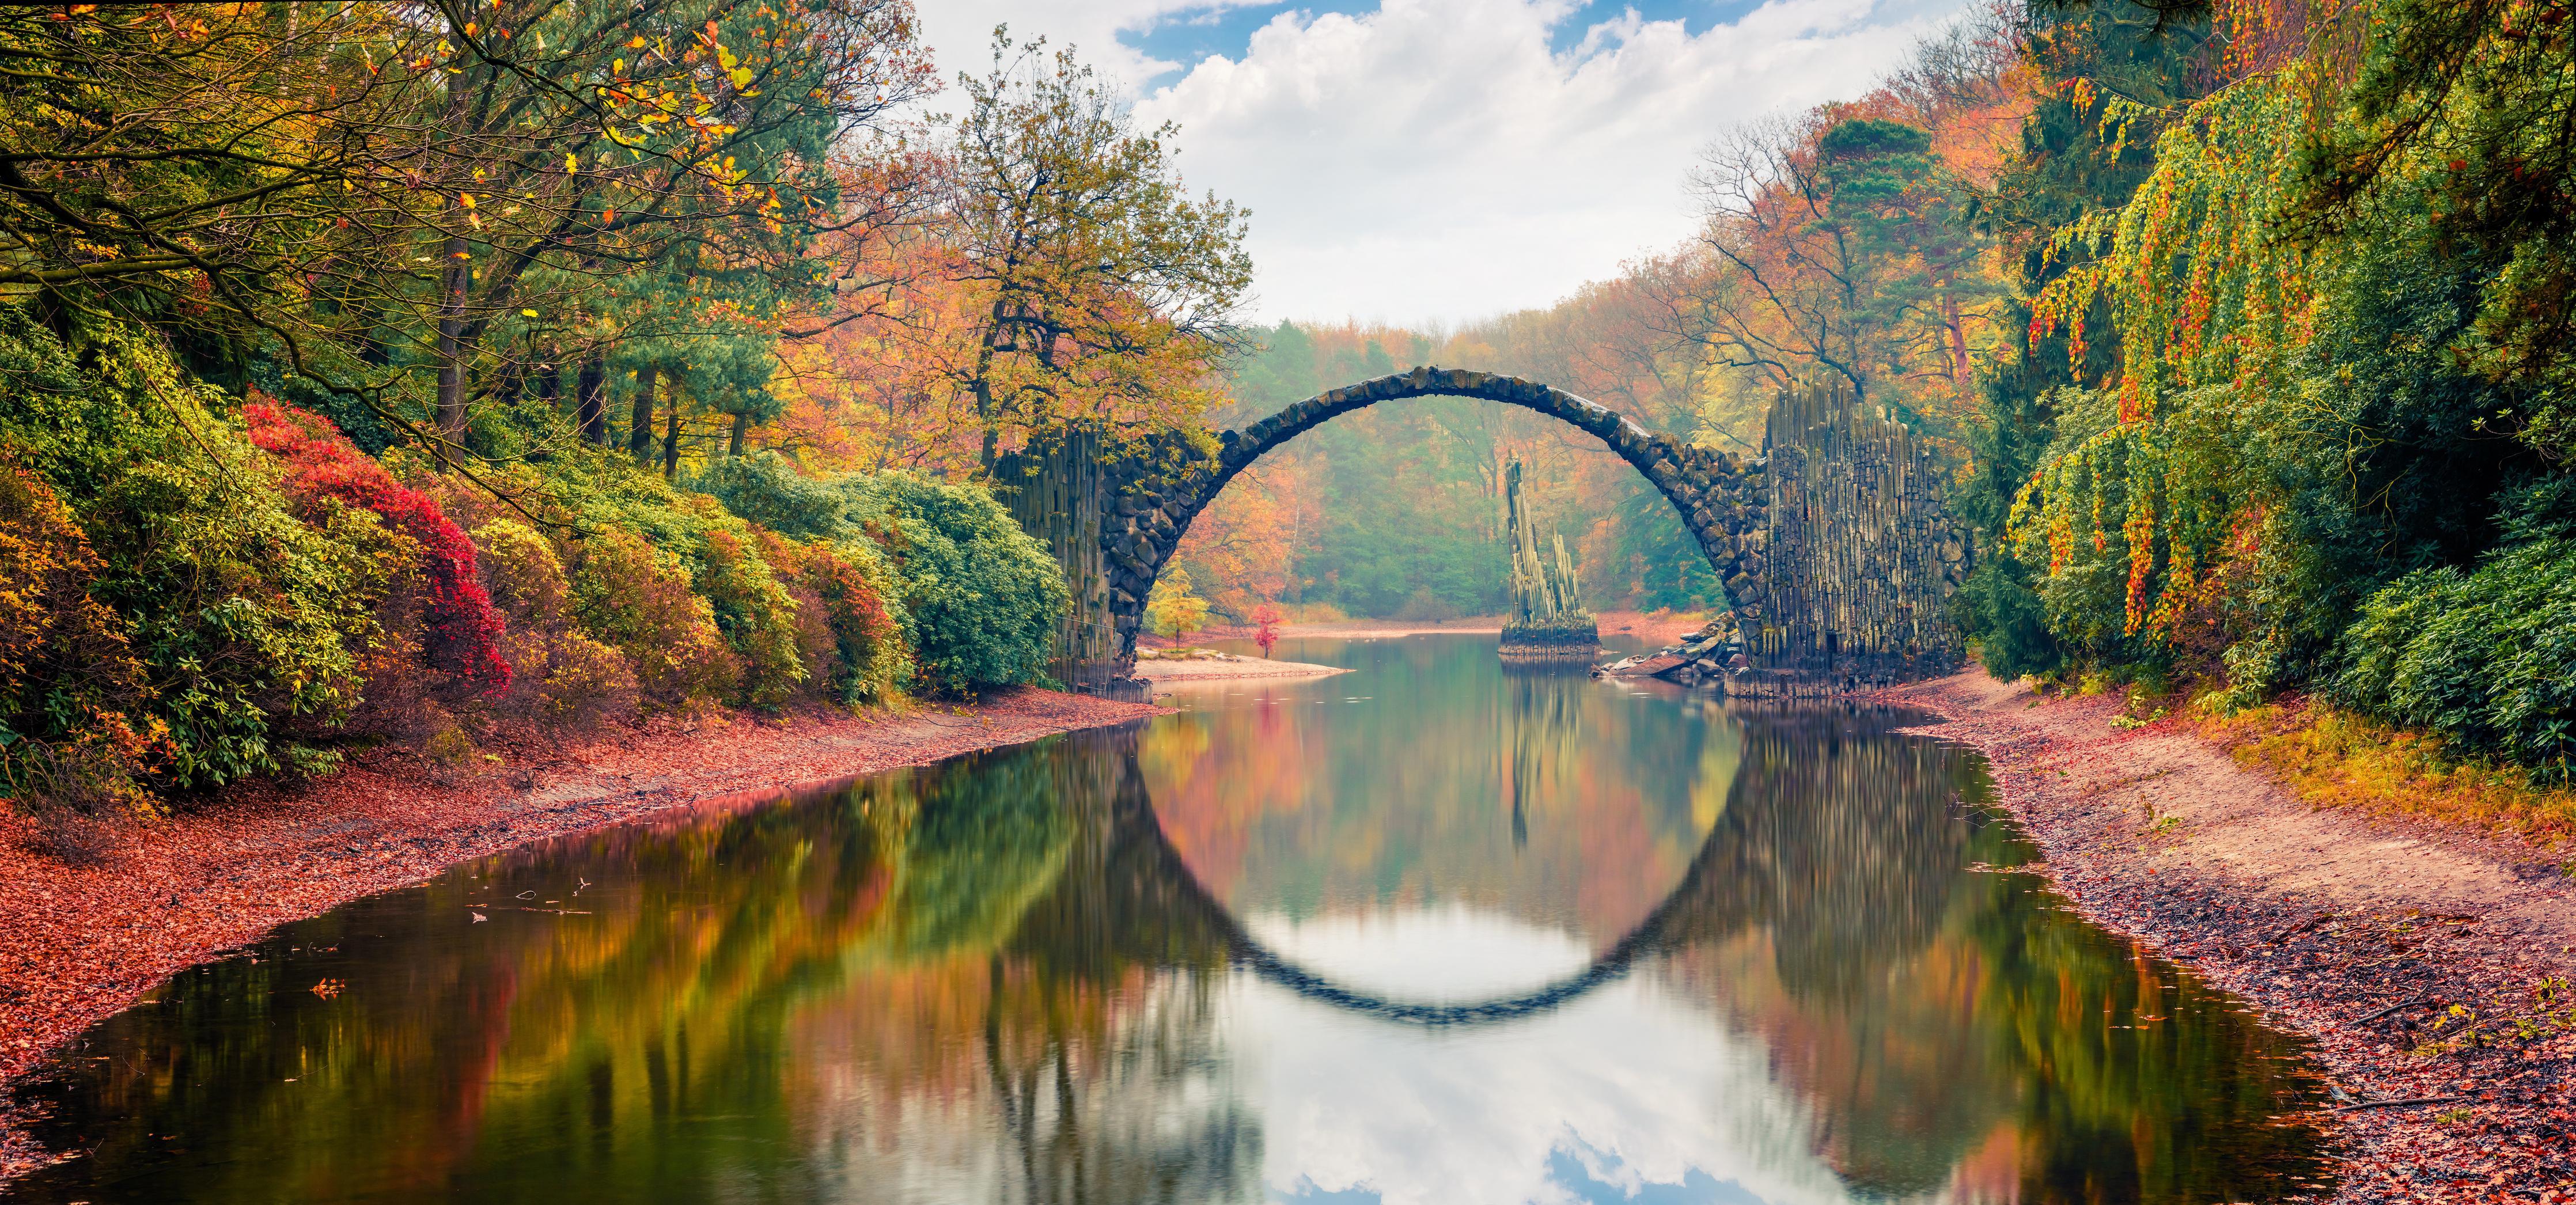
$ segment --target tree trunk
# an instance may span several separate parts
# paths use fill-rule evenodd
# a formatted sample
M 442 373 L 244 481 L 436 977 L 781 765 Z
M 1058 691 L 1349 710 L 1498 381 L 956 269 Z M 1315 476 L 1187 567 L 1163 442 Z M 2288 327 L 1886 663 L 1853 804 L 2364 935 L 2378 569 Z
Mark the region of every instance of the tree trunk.
M 633 396 L 628 439 L 630 453 L 640 465 L 650 466 L 653 461 L 653 430 L 656 387 L 659 371 L 655 366 L 647 365 L 636 370 L 636 388 Z
M 745 442 L 749 421 L 746 413 L 737 413 L 732 416 L 728 453 L 729 457 L 740 458 L 745 452 Z
M 662 473 L 668 479 L 675 477 L 678 456 L 680 419 L 678 404 L 667 407 L 662 447 Z
M 464 353 L 465 310 L 471 270 L 466 241 L 461 235 L 451 235 L 444 243 L 446 259 L 440 302 L 436 321 L 435 350 L 438 366 L 436 402 L 436 419 L 439 432 L 449 441 L 461 441 L 467 428 Z
M 516 406 L 524 397 L 528 367 L 524 361 L 512 359 L 504 363 L 494 387 L 494 399 L 506 408 Z
M 1973 371 L 1965 338 L 1960 305 L 1955 294 L 1944 293 L 1941 302 L 1953 377 L 1963 394 L 1974 387 Z
M 1004 296 L 997 296 L 991 308 L 973 373 L 972 390 L 983 431 L 981 449 L 981 466 L 988 477 L 998 458 L 998 422 L 990 378 L 992 363 L 1000 346 L 1007 310 Z
M 549 412 L 559 410 L 561 398 L 561 380 L 560 365 L 550 358 L 535 365 L 538 399 Z
M 607 446 L 610 442 L 606 424 L 604 391 L 605 379 L 604 354 L 593 352 L 584 356 L 579 366 L 576 385 L 577 413 L 581 438 L 594 445 Z

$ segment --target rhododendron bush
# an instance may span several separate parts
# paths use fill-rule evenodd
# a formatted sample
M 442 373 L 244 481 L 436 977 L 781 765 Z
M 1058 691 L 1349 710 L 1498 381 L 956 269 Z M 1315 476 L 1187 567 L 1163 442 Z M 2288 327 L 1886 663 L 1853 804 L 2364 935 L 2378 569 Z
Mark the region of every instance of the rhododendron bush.
M 57 571 L 46 589 L 53 624 L 12 692 L 44 717 L 12 719 L 11 732 L 24 741 L 129 727 L 136 739 L 110 759 L 122 767 L 56 790 L 21 774 L 5 788 L 23 807 L 116 811 L 135 801 L 119 782 L 188 789 L 324 765 L 320 746 L 338 732 L 360 700 L 362 659 L 386 639 L 376 613 L 401 576 L 394 560 L 408 540 L 363 510 L 302 514 L 279 487 L 279 466 L 221 416 L 222 396 L 182 374 L 157 336 L 122 326 L 83 330 L 80 355 L 18 308 L 0 310 L 0 449 L 17 458 L 31 500 L 39 483 L 61 506 L 22 505 L 42 532 L 43 563 L 77 566 L 78 592 Z M 103 674 L 127 682 L 107 697 L 92 690 Z M 110 631 L 123 642 L 121 654 L 95 642 Z M 12 571 L 46 575 L 32 557 Z
M 80 352 L 20 310 L 0 306 L 0 789 L 13 807 L 46 818 L 57 848 L 76 853 L 110 821 L 146 815 L 245 777 L 330 774 L 356 749 L 389 746 L 448 778 L 479 773 L 491 742 L 586 730 L 651 711 L 887 704 L 913 683 L 961 693 L 1034 679 L 1064 593 L 1052 559 L 979 488 L 888 475 L 808 478 L 780 457 L 742 457 L 727 471 L 759 489 L 690 490 L 609 451 L 490 461 L 470 476 L 405 447 L 371 457 L 328 418 L 251 387 L 239 403 L 182 369 L 157 333 L 119 324 L 75 330 Z
M 811 583 L 824 597 L 851 600 L 842 623 L 861 633 L 877 622 L 868 610 L 874 605 L 899 627 L 912 652 L 908 678 L 930 690 L 958 694 L 1034 680 L 1044 670 L 1056 621 L 1068 602 L 1062 575 L 1045 546 L 1024 532 L 995 499 L 979 486 L 942 482 L 899 471 L 807 477 L 784 457 L 768 454 L 727 459 L 691 481 L 738 515 L 787 535 L 826 542 L 857 576 L 830 570 L 829 581 L 871 582 L 872 604 L 821 578 Z M 874 636 L 856 635 L 859 645 L 884 647 Z
M 167 725 L 135 714 L 144 700 L 143 668 L 133 657 L 117 617 L 91 597 L 90 585 L 103 566 L 64 506 L 42 480 L 15 464 L 0 460 L 0 777 L 10 792 L 42 805 L 38 816 L 60 831 L 85 814 L 145 811 L 151 806 L 140 780 L 167 755 Z
M 640 686 L 626 657 L 576 627 L 573 616 L 571 581 L 549 540 L 523 522 L 495 518 L 476 527 L 473 533 L 492 600 L 509 619 L 502 646 L 515 672 L 503 706 L 520 714 L 580 729 L 635 712 Z
M 509 689 L 513 669 L 498 648 L 504 625 L 478 575 L 475 544 L 428 497 L 403 485 L 323 419 L 255 393 L 241 409 L 253 443 L 287 463 L 287 485 L 305 506 L 322 497 L 372 512 L 419 545 L 425 597 L 422 616 L 426 648 L 433 665 L 486 694 L 497 695 Z
M 763 557 L 787 575 L 789 593 L 798 601 L 800 621 L 823 638 L 808 656 L 815 683 L 844 704 L 883 702 L 910 679 L 909 655 L 901 639 L 901 625 L 886 601 L 895 589 L 891 568 L 866 540 L 801 544 L 770 532 L 761 532 Z
M 740 679 L 740 666 L 717 631 L 713 605 L 690 591 L 688 567 L 677 557 L 631 532 L 611 529 L 584 540 L 570 581 L 573 612 L 586 632 L 625 655 L 647 698 L 663 706 L 676 706 L 695 698 L 718 698 L 729 694 Z

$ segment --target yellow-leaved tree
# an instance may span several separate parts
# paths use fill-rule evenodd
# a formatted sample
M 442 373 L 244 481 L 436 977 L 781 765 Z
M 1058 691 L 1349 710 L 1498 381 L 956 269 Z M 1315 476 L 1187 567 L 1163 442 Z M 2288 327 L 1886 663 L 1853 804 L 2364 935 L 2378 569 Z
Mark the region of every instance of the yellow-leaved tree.
M 1042 39 L 1021 49 L 997 29 L 992 70 L 984 78 L 960 77 L 970 103 L 958 123 L 948 181 L 946 243 L 955 263 L 950 277 L 967 296 L 957 324 L 939 332 L 948 387 L 972 399 L 985 464 L 1025 431 L 1079 418 L 1122 428 L 1176 428 L 1203 413 L 1212 398 L 1206 384 L 1251 279 L 1244 210 L 1211 194 L 1194 200 L 1183 188 L 1166 143 L 1177 129 L 1138 130 L 1126 105 L 1068 50 L 1044 57 Z

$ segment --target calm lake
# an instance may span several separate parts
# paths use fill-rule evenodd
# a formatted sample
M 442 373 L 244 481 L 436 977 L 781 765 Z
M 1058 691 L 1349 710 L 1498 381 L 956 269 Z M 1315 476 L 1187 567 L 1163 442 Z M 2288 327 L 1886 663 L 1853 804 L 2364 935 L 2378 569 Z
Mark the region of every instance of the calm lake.
M 1282 643 L 1280 657 L 1353 666 L 1328 680 L 1200 683 L 1176 693 L 1180 714 L 722 811 L 691 812 L 499 856 L 293 926 L 244 954 L 185 973 L 149 1002 L 103 1024 L 20 1099 L 52 1110 L 40 1132 L 80 1156 L 0 1190 L 36 1202 L 1394 1202 L 2261 1201 L 2321 1187 L 2316 1134 L 2276 1119 L 2313 1098 L 2298 1046 L 2186 974 L 2072 917 L 2025 872 L 2033 847 L 1993 811 L 1974 755 L 1894 731 L 1907 717 L 1845 708 L 1739 708 L 1674 688 L 1501 668 L 1488 635 Z

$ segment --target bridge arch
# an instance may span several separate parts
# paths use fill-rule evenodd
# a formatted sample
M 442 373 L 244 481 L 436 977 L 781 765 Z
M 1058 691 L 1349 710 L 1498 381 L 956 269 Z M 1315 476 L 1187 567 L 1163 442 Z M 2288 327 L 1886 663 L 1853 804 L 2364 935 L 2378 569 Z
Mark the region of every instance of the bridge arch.
M 1147 786 L 1133 730 L 1096 739 L 1120 742 L 1118 780 L 1102 830 L 1115 854 L 1104 860 L 1120 889 L 1135 892 L 1132 915 L 1150 912 L 1163 924 L 1141 953 L 1170 965 L 1213 956 L 1267 984 L 1323 1007 L 1391 1024 L 1435 1028 L 1497 1026 L 1561 1009 L 1680 948 L 1726 941 L 1754 928 L 1764 928 L 1783 983 L 1837 992 L 1930 945 L 1968 855 L 1967 831 L 1954 822 L 1973 770 L 1954 747 L 1929 741 L 1875 741 L 1914 721 L 1905 714 L 1874 709 L 1798 708 L 1735 713 L 1744 735 L 1739 760 L 1716 816 L 1681 873 L 1648 913 L 1581 965 L 1542 983 L 1480 999 L 1451 1001 L 1407 999 L 1345 985 L 1272 949 L 1242 924 L 1175 846 Z M 1084 915 L 1124 910 L 1094 905 Z
M 1727 690 L 1755 694 L 1833 693 L 1950 671 L 1964 655 L 1960 636 L 1947 617 L 1947 601 L 1971 568 L 1964 531 L 1947 516 L 1941 464 L 1932 445 L 1838 389 L 1784 391 L 1767 416 L 1763 457 L 1744 460 L 1650 432 L 1596 402 L 1538 383 L 1506 375 L 1426 366 L 1328 391 L 1208 444 L 1176 434 L 1114 444 L 1098 429 L 1078 427 L 1047 433 L 994 466 L 993 478 L 1020 523 L 1054 550 L 1075 595 L 1056 639 L 1054 676 L 1080 690 L 1127 695 L 1146 689 L 1131 676 L 1148 593 L 1196 519 L 1230 481 L 1269 452 L 1332 418 L 1382 402 L 1429 396 L 1470 397 L 1534 411 L 1589 433 L 1637 470 L 1675 510 L 1725 587 L 1747 655 L 1758 672 L 1729 676 Z
M 1214 939 L 1229 964 L 1250 972 L 1257 979 L 1325 1007 L 1386 1022 L 1428 1028 L 1468 1028 L 1501 1024 L 1558 1010 L 1596 990 L 1625 978 L 1639 962 L 1703 936 L 1709 918 L 1700 915 L 1741 871 L 1729 861 L 1728 833 L 1712 828 L 1683 875 L 1646 917 L 1574 972 L 1523 991 L 1471 1001 L 1437 1002 L 1400 999 L 1344 986 L 1276 952 L 1239 923 L 1225 904 L 1204 886 L 1164 830 L 1130 752 L 1123 787 L 1113 805 L 1112 825 L 1136 867 L 1171 890 L 1161 898 L 1163 905 L 1190 913 L 1188 929 Z M 1730 788 L 1729 808 L 1742 787 Z
M 1112 465 L 1099 524 L 1100 560 L 1121 663 L 1131 665 L 1147 594 L 1196 518 L 1234 478 L 1269 452 L 1326 421 L 1383 402 L 1430 396 L 1466 397 L 1510 405 L 1551 417 L 1594 436 L 1646 478 L 1675 509 L 1721 580 L 1746 629 L 1758 628 L 1769 610 L 1764 544 L 1767 495 L 1763 487 L 1764 460 L 1743 461 L 1646 430 L 1603 405 L 1549 386 L 1507 375 L 1426 366 L 1329 391 L 1289 406 L 1244 430 L 1222 432 L 1216 456 L 1174 441 Z

